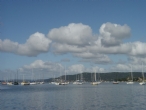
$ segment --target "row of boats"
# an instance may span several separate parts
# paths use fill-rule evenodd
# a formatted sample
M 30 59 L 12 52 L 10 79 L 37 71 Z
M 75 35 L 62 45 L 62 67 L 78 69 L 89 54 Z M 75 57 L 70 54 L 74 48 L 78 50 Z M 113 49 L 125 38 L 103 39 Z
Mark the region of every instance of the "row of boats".
M 31 85 L 44 84 L 44 82 L 20 82 L 22 83 L 14 82 L 1 82 L 2 85 Z M 67 85 L 71 83 L 67 81 L 63 81 L 61 82 L 51 82 L 51 84 L 58 85 Z M 79 85 L 81 85 L 85 83 L 86 82 L 79 80 L 74 81 L 72 84 Z M 102 83 L 102 81 L 94 81 L 89 84 L 93 85 L 98 85 Z M 129 85 L 131 84 L 134 84 L 136 82 L 132 81 L 129 81 L 125 83 Z M 145 85 L 146 84 L 143 80 L 143 82 L 139 82 L 140 85 Z M 113 84 L 119 84 L 119 81 L 113 81 Z
M 69 82 L 51 82 L 51 84 L 58 85 L 67 85 L 71 83 Z M 82 85 L 82 84 L 86 83 L 86 82 L 78 80 L 74 81 L 72 84 L 78 85 Z M 90 83 L 92 85 L 98 85 L 102 83 L 102 81 L 95 81 Z M 127 84 L 132 84 L 136 83 L 132 81 L 128 81 L 128 82 L 125 83 Z M 114 81 L 111 83 L 115 84 L 119 84 L 121 82 L 117 81 Z M 146 83 L 144 82 L 139 82 L 140 85 L 145 85 Z
M 60 81 L 55 81 L 55 79 L 54 77 L 54 82 L 51 82 L 51 84 L 58 85 L 66 85 L 70 83 L 66 81 L 66 77 L 64 81 L 63 82 L 60 78 Z M 97 85 L 101 83 L 101 80 L 100 75 L 98 76 L 100 80 L 98 81 L 96 81 L 96 70 L 93 77 L 93 81 L 90 83 L 93 85 Z M 74 83 L 72 84 L 81 85 L 85 82 L 82 80 L 82 73 L 81 76 L 81 80 L 77 80 L 77 78 L 76 76 L 76 81 L 72 82 Z
M 66 81 L 62 82 L 51 82 L 51 84 L 58 85 L 67 85 L 71 83 L 69 82 L 64 82 Z M 86 82 L 79 80 L 74 81 L 72 84 L 79 85 L 81 85 L 85 83 Z M 97 85 L 101 83 L 101 81 L 95 81 L 90 83 L 93 85 Z
M 18 83 L 20 82 L 1 82 L 2 85 L 31 85 L 44 84 L 43 80 L 42 82 L 28 82 L 24 81 L 22 82 Z
M 132 81 L 128 81 L 127 84 L 134 84 L 134 82 Z M 143 81 L 138 84 L 142 85 L 145 85 L 146 83 Z M 119 84 L 119 82 L 118 81 L 114 81 L 113 84 Z

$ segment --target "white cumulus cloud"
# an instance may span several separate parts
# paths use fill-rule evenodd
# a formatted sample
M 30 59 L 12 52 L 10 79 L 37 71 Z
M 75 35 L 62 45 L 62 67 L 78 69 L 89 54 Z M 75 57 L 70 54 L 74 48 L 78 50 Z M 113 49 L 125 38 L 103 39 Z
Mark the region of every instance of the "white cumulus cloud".
M 48 52 L 50 46 L 51 40 L 50 41 L 47 37 L 46 38 L 44 34 L 37 32 L 31 35 L 27 40 L 25 44 L 20 44 L 16 42 L 10 41 L 12 40 L 5 39 L 4 41 L 0 40 L 0 51 L 9 52 L 20 55 L 31 56 L 36 56 L 41 53 Z
M 49 38 L 55 42 L 61 43 L 62 44 L 77 45 L 87 45 L 89 44 L 89 40 L 90 42 L 93 38 L 92 37 L 92 29 L 87 25 L 85 25 L 81 23 L 75 24 L 76 23 L 72 23 L 67 26 L 63 26 L 59 28 L 55 28 L 49 31 L 48 36 Z
M 102 26 L 101 26 L 99 31 L 102 38 L 101 40 L 103 45 L 106 46 L 113 46 L 121 44 L 123 39 L 126 38 L 130 37 L 131 33 L 131 30 L 129 26 L 125 24 L 125 25 L 122 26 L 118 24 L 113 24 L 109 22 L 102 24 Z

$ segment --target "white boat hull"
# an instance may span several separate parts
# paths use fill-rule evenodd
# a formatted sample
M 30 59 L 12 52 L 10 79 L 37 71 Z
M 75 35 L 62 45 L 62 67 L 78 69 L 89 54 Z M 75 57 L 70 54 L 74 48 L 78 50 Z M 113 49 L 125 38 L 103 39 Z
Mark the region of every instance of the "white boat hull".
M 138 84 L 142 85 L 145 85 L 145 82 L 141 82 Z
M 90 84 L 94 85 L 98 85 L 98 82 L 93 82 Z
M 34 82 L 31 82 L 30 85 L 36 85 L 38 83 Z
M 73 83 L 73 84 L 80 85 L 84 84 L 81 82 L 76 82 L 78 81 L 74 82 Z
M 7 82 L 7 85 L 13 85 L 13 83 L 11 82 Z
M 113 82 L 113 84 L 119 84 L 119 82 Z
M 127 82 L 127 84 L 134 84 L 134 82 Z
M 30 85 L 30 83 L 28 82 L 22 82 L 21 85 Z

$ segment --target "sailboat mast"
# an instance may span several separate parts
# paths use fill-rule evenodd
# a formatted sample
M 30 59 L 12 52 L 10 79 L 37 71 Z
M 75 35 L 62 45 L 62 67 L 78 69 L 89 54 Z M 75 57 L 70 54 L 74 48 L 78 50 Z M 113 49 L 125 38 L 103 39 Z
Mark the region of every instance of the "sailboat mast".
M 96 80 L 96 69 L 95 71 L 95 82 Z
M 60 81 L 62 81 L 61 70 L 61 65 L 60 68 Z
M 23 83 L 24 81 L 24 73 L 23 75 Z
M 65 67 L 65 82 L 66 80 L 66 65 Z
M 81 76 L 80 80 L 82 81 L 82 73 L 81 71 Z
M 32 69 L 32 82 L 33 80 L 33 67 Z
M 17 72 L 17 77 L 16 75 L 17 79 L 17 83 L 18 81 L 18 69 Z
M 144 78 L 143 67 L 143 62 L 142 65 L 142 74 L 143 80 L 144 82 Z
M 131 68 L 131 76 L 133 82 L 133 78 L 132 69 L 132 65 Z

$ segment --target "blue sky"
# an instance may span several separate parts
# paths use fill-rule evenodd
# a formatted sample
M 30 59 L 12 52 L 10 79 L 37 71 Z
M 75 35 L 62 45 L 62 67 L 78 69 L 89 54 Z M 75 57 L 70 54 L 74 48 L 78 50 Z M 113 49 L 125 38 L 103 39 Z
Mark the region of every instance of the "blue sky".
M 146 21 L 145 23 L 146 17 L 145 13 L 146 7 L 146 1 L 144 0 L 139 1 L 135 0 L 125 0 L 127 1 L 119 0 L 51 0 L 43 0 L 45 1 L 37 0 L 1 0 L 0 3 L 0 67 L 0 75 L 2 80 L 5 77 L 10 74 L 15 74 L 18 68 L 20 74 L 28 74 L 27 76 L 29 78 L 32 68 L 38 77 L 40 68 L 46 78 L 50 77 L 54 74 L 56 76 L 60 75 L 60 67 L 63 75 L 65 65 L 68 74 L 75 74 L 79 72 L 88 71 L 106 72 L 115 71 L 130 71 L 130 65 L 134 66 L 133 71 L 141 71 L 141 64 L 146 64 L 146 49 L 145 51 L 146 41 Z

